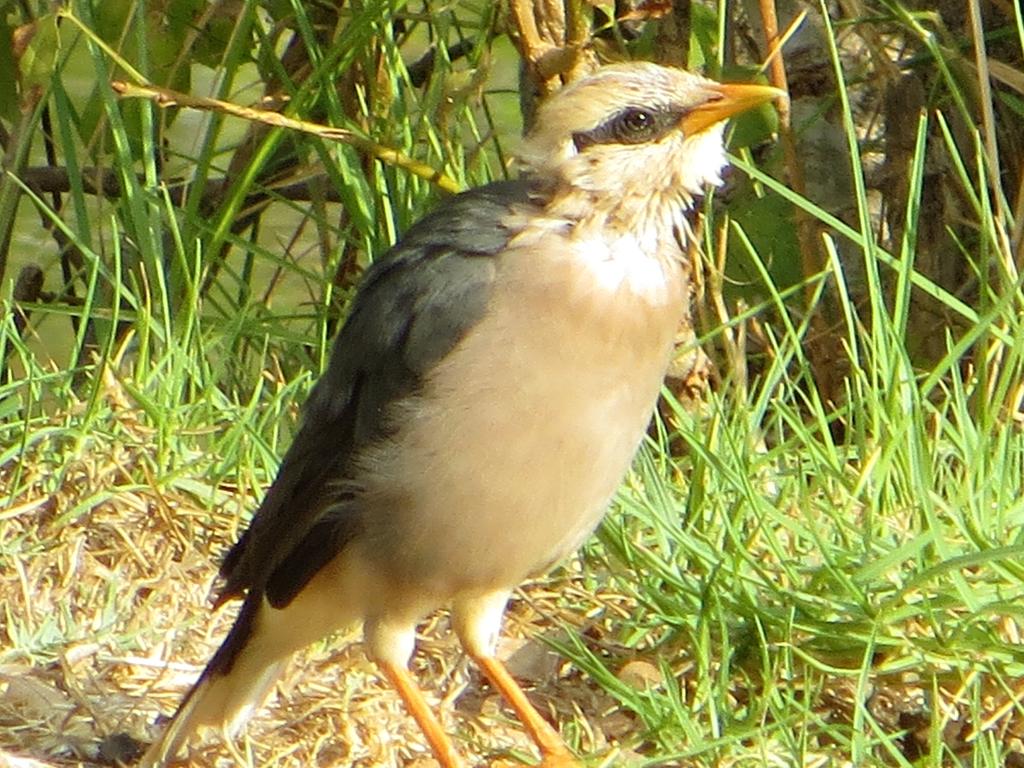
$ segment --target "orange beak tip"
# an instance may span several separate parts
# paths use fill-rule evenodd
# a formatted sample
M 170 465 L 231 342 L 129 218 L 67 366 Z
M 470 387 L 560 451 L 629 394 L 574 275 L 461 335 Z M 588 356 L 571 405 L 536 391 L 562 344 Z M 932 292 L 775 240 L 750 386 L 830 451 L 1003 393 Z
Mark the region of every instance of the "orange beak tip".
M 715 125 L 741 113 L 772 101 L 789 98 L 786 92 L 772 86 L 756 84 L 716 84 L 709 87 L 712 97 L 686 114 L 681 121 L 681 126 L 685 134 L 693 136 L 700 133 Z

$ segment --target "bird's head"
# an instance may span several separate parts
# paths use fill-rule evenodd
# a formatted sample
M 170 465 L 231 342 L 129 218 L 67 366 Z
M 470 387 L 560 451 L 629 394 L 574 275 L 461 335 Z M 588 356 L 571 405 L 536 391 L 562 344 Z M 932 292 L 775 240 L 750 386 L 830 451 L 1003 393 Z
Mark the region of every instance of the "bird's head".
M 761 85 L 723 85 L 683 70 L 642 62 L 609 65 L 563 88 L 539 107 L 535 126 L 525 140 L 520 155 L 528 174 L 565 192 L 580 192 L 595 202 L 606 201 L 628 206 L 689 206 L 708 184 L 720 183 L 720 171 L 726 162 L 722 136 L 724 121 L 732 115 L 780 96 L 782 91 Z

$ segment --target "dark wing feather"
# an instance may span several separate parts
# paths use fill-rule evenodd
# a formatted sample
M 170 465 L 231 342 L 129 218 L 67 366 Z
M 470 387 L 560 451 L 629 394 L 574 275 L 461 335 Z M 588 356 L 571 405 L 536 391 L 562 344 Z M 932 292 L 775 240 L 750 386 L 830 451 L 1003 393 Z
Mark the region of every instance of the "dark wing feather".
M 528 204 L 531 195 L 527 182 L 499 182 L 458 195 L 413 227 L 399 244 L 372 265 L 361 283 L 348 318 L 335 341 L 328 368 L 314 388 L 305 409 L 303 424 L 284 458 L 276 478 L 245 533 L 226 556 L 221 571 L 226 580 L 221 601 L 253 588 L 264 592 L 275 607 L 286 606 L 317 571 L 327 563 L 360 531 L 358 505 L 345 486 L 353 456 L 363 447 L 385 436 L 389 427 L 383 417 L 389 404 L 414 393 L 426 375 L 482 317 L 490 296 L 495 267 L 492 257 L 504 248 L 511 234 L 501 225 L 512 206 Z

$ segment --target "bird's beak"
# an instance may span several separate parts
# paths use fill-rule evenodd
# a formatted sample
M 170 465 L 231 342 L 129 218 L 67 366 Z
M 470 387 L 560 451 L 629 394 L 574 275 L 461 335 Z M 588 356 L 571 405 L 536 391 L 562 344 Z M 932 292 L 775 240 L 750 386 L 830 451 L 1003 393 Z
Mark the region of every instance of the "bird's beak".
M 684 115 L 679 123 L 685 135 L 692 136 L 699 134 L 714 125 L 747 110 L 773 100 L 787 97 L 786 92 L 772 86 L 749 84 L 714 84 L 706 87 L 711 95 L 706 102 L 693 108 Z

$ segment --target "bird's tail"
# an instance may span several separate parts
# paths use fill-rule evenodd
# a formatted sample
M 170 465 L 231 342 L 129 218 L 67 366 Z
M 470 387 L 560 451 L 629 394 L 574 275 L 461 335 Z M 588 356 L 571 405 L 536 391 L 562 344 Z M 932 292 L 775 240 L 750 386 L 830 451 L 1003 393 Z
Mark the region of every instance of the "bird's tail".
M 280 661 L 266 666 L 258 678 L 240 681 L 233 675 L 204 675 L 191 689 L 161 736 L 146 752 L 139 764 L 139 768 L 157 768 L 165 765 L 174 758 L 187 741 L 203 727 L 210 727 L 222 729 L 228 736 L 232 736 L 262 702 L 281 673 L 285 663 Z
M 156 768 L 166 765 L 201 727 L 217 728 L 230 736 L 242 725 L 265 698 L 281 673 L 294 646 L 282 647 L 281 643 L 266 642 L 278 633 L 261 631 L 261 614 L 271 609 L 262 607 L 262 596 L 246 601 L 228 636 L 183 701 L 159 739 L 147 750 L 139 764 L 140 768 Z
M 146 752 L 140 764 L 140 768 L 158 768 L 167 764 L 199 729 L 205 727 L 216 729 L 230 736 L 262 703 L 293 653 L 339 629 L 350 626 L 362 615 L 363 575 L 345 563 L 334 563 L 321 570 L 292 601 L 275 608 L 261 592 L 250 590 L 228 635 L 184 700 L 163 734 Z

